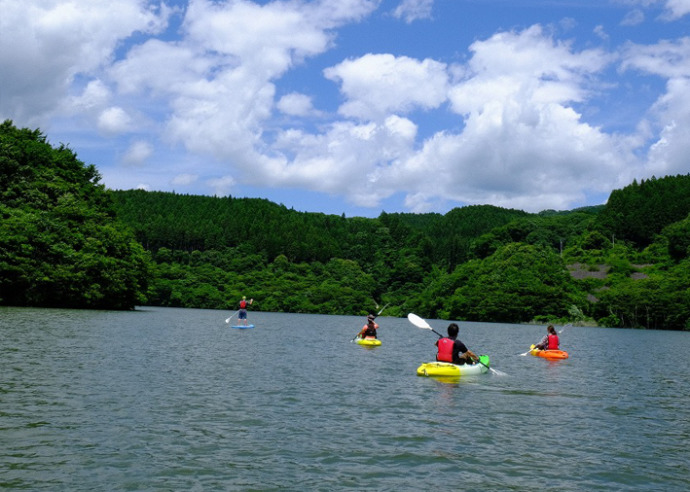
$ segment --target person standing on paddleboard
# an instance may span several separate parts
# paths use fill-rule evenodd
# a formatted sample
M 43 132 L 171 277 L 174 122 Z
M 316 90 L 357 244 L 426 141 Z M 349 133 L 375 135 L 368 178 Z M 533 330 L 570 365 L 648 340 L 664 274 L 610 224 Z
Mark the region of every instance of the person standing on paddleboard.
M 248 325 L 247 316 L 247 307 L 253 303 L 253 298 L 246 302 L 246 296 L 243 296 L 239 303 L 239 307 L 238 318 L 239 322 L 244 325 Z
M 436 357 L 436 361 L 449 362 L 460 365 L 467 364 L 471 364 L 479 359 L 475 354 L 468 349 L 463 342 L 457 339 L 459 328 L 456 323 L 452 323 L 447 327 L 448 337 L 444 337 L 437 340 L 435 344 L 438 348 L 438 352 Z

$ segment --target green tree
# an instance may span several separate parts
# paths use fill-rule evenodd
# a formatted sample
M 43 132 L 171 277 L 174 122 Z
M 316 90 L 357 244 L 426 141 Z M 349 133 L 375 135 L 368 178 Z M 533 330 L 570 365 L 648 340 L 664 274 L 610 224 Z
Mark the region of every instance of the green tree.
M 18 129 L 6 120 L 0 127 L 0 212 L 2 219 L 0 230 L 0 302 L 13 305 L 129 309 L 144 301 L 149 275 L 149 257 L 126 227 L 116 221 L 109 194 L 98 182 L 100 177 L 94 166 L 85 166 L 67 147 L 52 148 L 38 130 Z
M 570 278 L 560 257 L 548 248 L 517 243 L 512 243 L 501 248 L 488 258 L 469 262 L 459 267 L 454 276 L 456 280 L 452 285 L 455 289 L 443 305 L 448 317 L 454 319 L 499 322 L 527 322 L 538 316 L 566 317 L 572 303 Z

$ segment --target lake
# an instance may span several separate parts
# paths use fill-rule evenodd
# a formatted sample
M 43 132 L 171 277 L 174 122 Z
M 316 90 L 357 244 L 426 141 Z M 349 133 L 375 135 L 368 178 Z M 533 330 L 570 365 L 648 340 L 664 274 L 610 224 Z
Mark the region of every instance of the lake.
M 143 307 L 131 312 L 0 308 L 0 488 L 11 490 L 130 491 L 268 491 L 272 490 L 319 491 L 354 490 L 396 491 L 449 490 L 631 490 L 690 491 L 690 333 L 571 327 L 561 334 L 561 347 L 570 353 L 570 359 L 552 362 L 532 356 L 519 356 L 547 332 L 544 326 L 460 322 L 460 338 L 473 352 L 490 354 L 494 372 L 449 382 L 415 375 L 419 363 L 434 360 L 436 334 L 410 324 L 407 319 L 379 317 L 381 346 L 369 350 L 350 341 L 365 322 L 363 317 L 307 315 L 249 312 L 256 329 L 234 330 L 223 321 L 233 312 L 221 311 Z M 435 330 L 445 334 L 448 321 L 427 320 Z

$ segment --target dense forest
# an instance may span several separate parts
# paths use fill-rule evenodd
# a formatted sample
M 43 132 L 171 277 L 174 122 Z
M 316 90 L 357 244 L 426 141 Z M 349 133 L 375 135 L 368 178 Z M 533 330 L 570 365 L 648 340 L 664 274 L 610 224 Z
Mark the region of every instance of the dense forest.
M 51 149 L 38 131 L 16 130 L 8 121 L 3 125 L 0 170 L 3 222 L 0 240 L 0 297 L 3 304 L 98 307 L 113 296 L 121 301 L 108 307 L 125 308 L 138 304 L 235 310 L 242 294 L 255 299 L 254 310 L 333 314 L 363 314 L 386 306 L 386 315 L 401 316 L 412 311 L 429 318 L 498 322 L 568 322 L 655 329 L 690 330 L 690 175 L 653 178 L 613 191 L 606 205 L 566 211 L 546 211 L 536 214 L 485 205 L 460 207 L 443 214 L 381 213 L 376 219 L 299 212 L 263 199 L 197 196 L 137 190 L 112 192 L 99 185 L 95 167 L 82 165 L 68 148 Z M 89 268 L 85 255 L 98 266 Z M 117 287 L 128 294 L 106 291 Z M 71 216 L 62 207 L 69 202 Z M 90 242 L 102 245 L 96 251 Z M 113 287 L 106 280 L 117 279 Z
M 376 220 L 298 212 L 265 200 L 204 197 L 140 191 L 113 191 L 119 217 L 133 228 L 138 239 L 152 252 L 154 273 L 148 300 L 158 305 L 233 309 L 242 294 L 256 298 L 255 307 L 260 310 L 340 314 L 362 314 L 387 304 L 387 315 L 401 316 L 411 311 L 435 318 L 505 322 L 570 322 L 665 329 L 690 329 L 690 281 L 688 251 L 690 232 L 689 203 L 682 219 L 667 214 L 662 200 L 642 200 L 651 184 L 657 196 L 670 192 L 669 199 L 690 192 L 690 176 L 677 176 L 635 183 L 618 192 L 617 204 L 627 211 L 615 223 L 609 218 L 618 213 L 607 205 L 564 212 L 547 211 L 537 214 L 488 206 L 468 206 L 444 214 L 381 214 Z M 632 241 L 626 237 L 626 230 L 636 230 L 636 216 L 654 227 Z M 629 210 L 629 202 L 639 203 L 636 211 Z

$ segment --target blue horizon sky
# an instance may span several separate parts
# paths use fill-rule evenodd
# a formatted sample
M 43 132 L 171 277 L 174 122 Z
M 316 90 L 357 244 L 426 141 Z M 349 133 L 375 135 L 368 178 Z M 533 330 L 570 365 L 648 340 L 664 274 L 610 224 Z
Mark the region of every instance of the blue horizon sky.
M 566 210 L 605 203 L 610 193 L 636 180 L 690 173 L 690 0 L 550 0 L 323 0 L 319 1 L 171 0 L 0 0 L 0 116 L 20 127 L 40 128 L 54 146 L 64 142 L 86 163 L 96 165 L 107 188 L 165 191 L 187 194 L 264 198 L 297 210 L 349 216 L 377 217 L 381 212 L 439 212 L 476 203 L 536 212 L 547 209 Z

